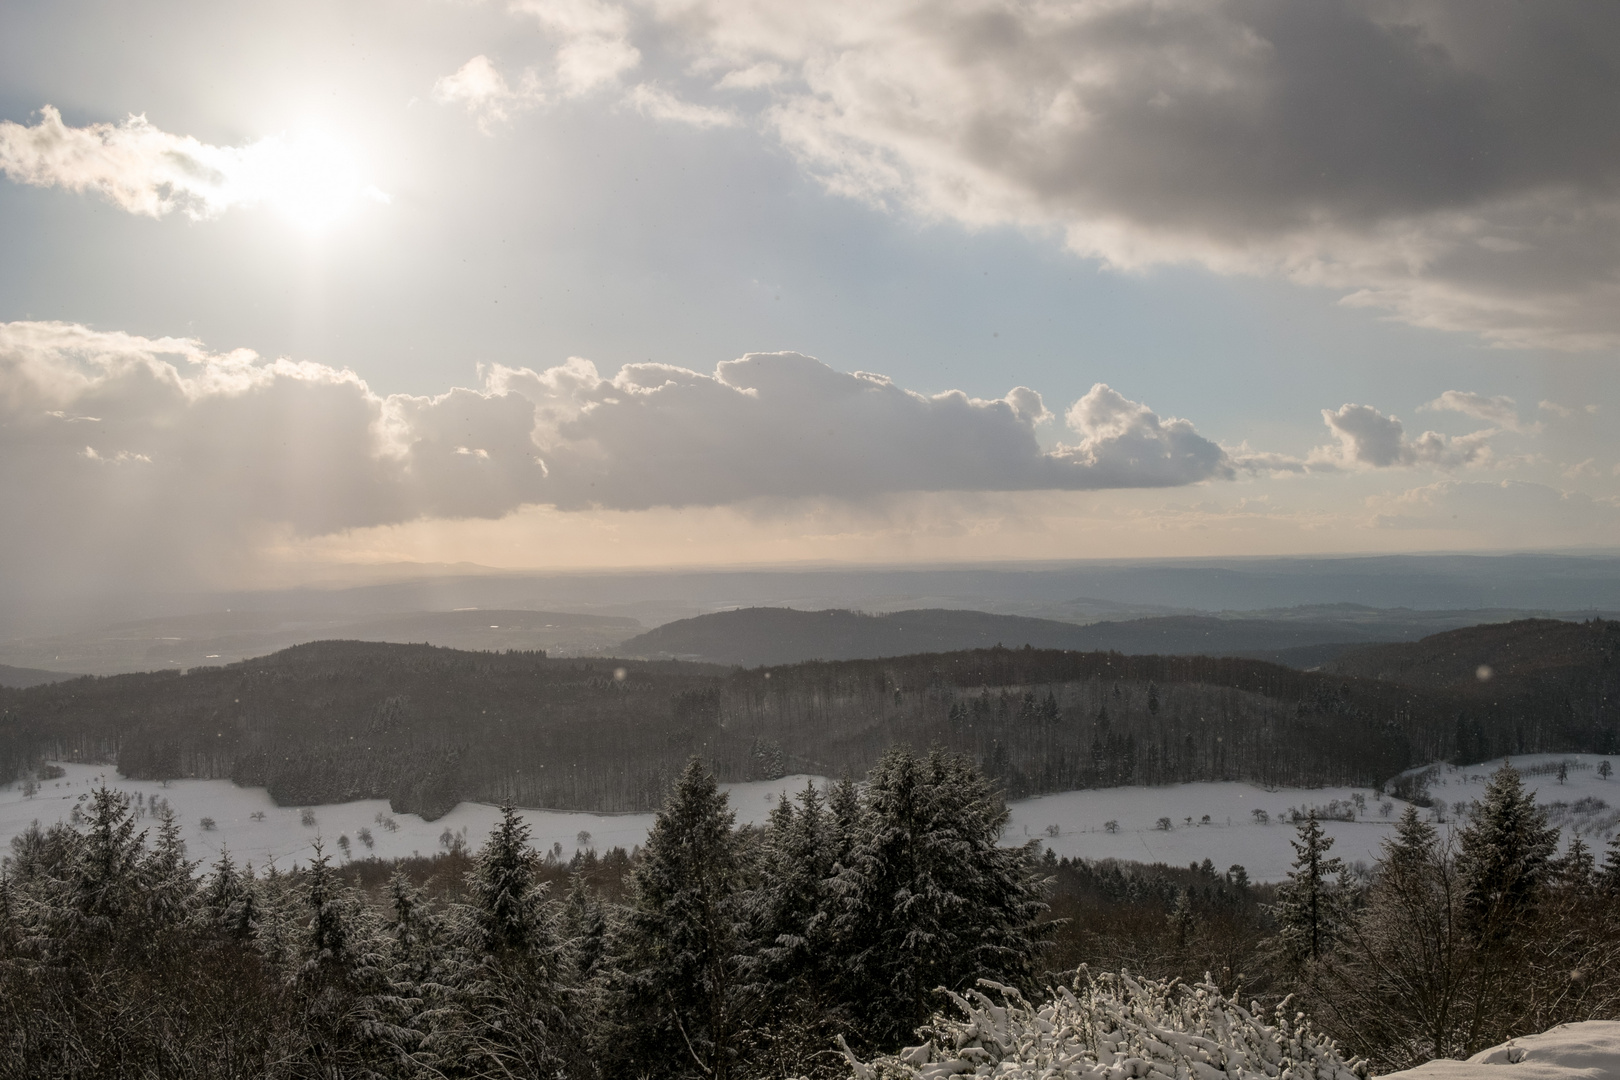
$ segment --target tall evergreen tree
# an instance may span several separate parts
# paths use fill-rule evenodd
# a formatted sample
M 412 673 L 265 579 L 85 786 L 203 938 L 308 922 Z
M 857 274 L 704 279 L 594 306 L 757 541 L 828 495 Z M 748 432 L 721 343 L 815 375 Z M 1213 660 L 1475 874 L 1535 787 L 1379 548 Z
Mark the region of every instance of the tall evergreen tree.
M 476 857 L 467 881 L 470 903 L 460 910 L 472 959 L 459 980 L 458 993 L 464 1016 L 464 1039 L 460 1051 L 467 1067 L 497 1075 L 533 1078 L 550 1077 L 571 1065 L 586 1066 L 580 1037 L 563 1007 L 558 983 L 560 954 L 554 906 L 546 904 L 545 887 L 535 879 L 540 861 L 528 842 L 529 828 L 514 808 L 505 805 L 500 819 Z
M 1017 985 L 1030 982 L 1039 945 L 1036 922 L 1044 907 L 1045 880 L 1039 876 L 1036 845 L 1007 849 L 998 843 L 1009 813 L 999 793 L 967 758 L 937 750 L 920 760 L 903 748 L 891 748 L 869 775 L 862 819 L 847 861 L 833 881 L 839 907 L 834 929 L 846 960 L 849 998 L 863 1019 L 861 1035 L 885 1047 L 908 1038 L 938 1004 L 935 988 L 964 989 L 985 976 Z
M 1482 945 L 1493 946 L 1504 942 L 1533 915 L 1541 889 L 1548 879 L 1558 842 L 1558 829 L 1547 824 L 1546 811 L 1536 805 L 1532 794 L 1524 789 L 1519 772 L 1506 763 L 1488 781 L 1481 804 L 1459 836 L 1459 860 L 1464 882 L 1464 908 L 1470 929 Z
M 750 963 L 743 846 L 732 827 L 734 816 L 712 774 L 693 758 L 679 778 L 657 818 L 631 878 L 631 898 L 618 937 L 613 978 L 616 1051 L 632 1059 L 619 1063 L 626 1075 L 700 1076 L 727 1080 L 743 1060 L 752 1019 L 761 1003 L 748 990 Z
M 1279 886 L 1276 914 L 1279 925 L 1278 942 L 1286 958 L 1295 965 L 1320 961 L 1342 933 L 1346 918 L 1344 899 L 1335 879 L 1345 870 L 1342 859 L 1327 855 L 1334 842 L 1323 830 L 1314 809 L 1299 824 L 1296 838 L 1290 842 L 1296 853 L 1296 859 L 1286 881 Z
M 1608 842 L 1604 863 L 1597 875 L 1597 886 L 1609 897 L 1620 898 L 1620 833 L 1618 833 Z
M 768 1014 L 760 1050 L 779 1074 L 787 1076 L 833 1044 L 837 1034 L 847 1028 L 848 1014 L 840 999 L 840 958 L 833 933 L 833 878 L 848 850 L 838 812 L 828 807 L 812 781 L 799 794 L 796 801 L 784 795 L 773 810 L 763 841 L 754 915 L 760 960 L 753 976 Z M 847 806 L 850 829 L 859 819 L 858 797 Z

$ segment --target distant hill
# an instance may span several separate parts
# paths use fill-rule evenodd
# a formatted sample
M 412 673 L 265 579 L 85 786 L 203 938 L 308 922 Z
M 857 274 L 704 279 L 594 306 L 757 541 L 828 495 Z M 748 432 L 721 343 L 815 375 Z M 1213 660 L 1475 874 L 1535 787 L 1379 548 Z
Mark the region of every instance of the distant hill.
M 0 664 L 0 687 L 24 688 L 38 685 L 58 682 L 79 677 L 75 674 L 39 669 L 16 667 Z
M 923 609 L 871 615 L 845 610 L 803 611 L 777 607 L 746 608 L 678 620 L 622 642 L 616 651 L 628 656 L 696 660 L 752 667 L 816 660 L 866 659 L 996 646 L 1169 655 L 1244 656 L 1299 666 L 1315 666 L 1357 643 L 1415 639 L 1435 629 L 1435 613 L 1386 612 L 1346 605 L 1336 609 L 1267 613 L 1268 617 L 1165 616 L 1084 624 L 958 609 Z
M 1330 663 L 1331 671 L 1415 686 L 1454 689 L 1488 695 L 1562 673 L 1620 668 L 1620 621 L 1594 619 L 1582 622 L 1541 619 L 1528 619 L 1506 623 L 1475 626 L 1434 634 L 1416 642 L 1362 646 L 1346 652 Z M 1481 665 L 1490 670 L 1481 678 Z
M 1456 762 L 1470 763 L 1524 751 L 1551 714 L 1561 714 L 1569 724 L 1590 724 L 1604 735 L 1592 750 L 1602 753 L 1620 752 L 1620 738 L 1614 734 L 1614 719 L 1620 712 L 1620 621 L 1596 619 L 1581 622 L 1529 619 L 1502 624 L 1477 626 L 1440 633 L 1412 643 L 1372 645 L 1346 651 L 1323 667 L 1329 672 L 1455 695 L 1460 703 L 1454 737 Z M 1512 726 L 1487 724 L 1487 716 L 1516 716 Z
M 0 642 L 0 660 L 31 667 L 64 669 L 98 675 L 222 665 L 317 640 L 351 640 L 430 644 L 459 649 L 491 651 L 544 649 L 554 654 L 574 655 L 604 651 L 643 629 L 643 624 L 626 617 L 547 611 L 475 608 L 451 611 L 411 611 L 343 617 L 315 612 L 218 611 L 129 622 L 71 634 Z

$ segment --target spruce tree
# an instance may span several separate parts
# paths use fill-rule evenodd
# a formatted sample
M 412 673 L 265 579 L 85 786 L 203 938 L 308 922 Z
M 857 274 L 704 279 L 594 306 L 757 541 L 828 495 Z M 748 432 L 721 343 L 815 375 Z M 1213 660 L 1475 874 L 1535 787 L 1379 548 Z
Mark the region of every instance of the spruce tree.
M 147 854 L 144 845 L 145 833 L 136 831 L 127 796 L 102 786 L 94 790 L 88 798 L 87 830 L 76 843 L 69 876 L 70 900 L 61 913 L 70 921 L 72 933 L 85 934 L 104 941 L 131 929 L 127 920 L 142 908 L 141 870 Z
M 1595 860 L 1588 845 L 1577 835 L 1572 839 L 1565 855 L 1553 862 L 1551 877 L 1558 889 L 1574 898 L 1584 898 L 1593 883 L 1595 876 Z
M 768 1019 L 761 1049 L 778 1075 L 804 1072 L 804 1064 L 833 1044 L 837 1034 L 847 1027 L 847 1011 L 840 1002 L 840 959 L 832 932 L 833 896 L 830 885 L 846 850 L 837 812 L 828 807 L 813 783 L 808 783 L 795 801 L 784 795 L 773 810 L 763 841 L 759 884 L 754 907 L 755 935 L 759 943 L 759 963 L 753 975 Z M 850 825 L 859 819 L 858 799 L 852 803 Z
M 530 829 L 511 805 L 501 807 L 501 818 L 475 858 L 474 868 L 468 878 L 472 915 L 477 931 L 477 949 L 485 955 L 520 954 L 546 946 L 541 905 L 543 894 L 535 882 L 535 873 L 540 861 L 528 842 Z
M 615 1070 L 625 1075 L 701 1076 L 725 1080 L 741 1065 L 759 1000 L 747 991 L 751 966 L 742 844 L 732 827 L 735 818 L 713 776 L 694 758 L 676 783 L 655 822 L 630 881 L 631 896 L 617 939 L 611 980 L 616 1031 L 610 1032 L 611 1050 L 622 1056 Z
M 906 1040 L 940 1003 L 935 988 L 966 989 L 982 977 L 1027 986 L 1033 974 L 1039 936 L 1035 925 L 1044 905 L 1045 880 L 1038 875 L 1037 844 L 1008 849 L 998 843 L 1009 813 L 999 793 L 967 758 L 936 750 L 920 761 L 904 748 L 891 748 L 869 774 L 862 818 L 847 861 L 832 883 L 839 907 L 833 928 L 846 963 L 848 1002 L 863 1021 L 861 1034 L 873 1043 L 886 1046 Z
M 546 903 L 545 887 L 535 879 L 540 860 L 528 843 L 529 828 L 513 807 L 504 806 L 499 821 L 476 856 L 467 880 L 470 903 L 459 909 L 471 960 L 458 981 L 457 996 L 463 1015 L 463 1039 L 459 1052 L 466 1068 L 498 1075 L 540 1079 L 567 1070 L 568 1064 L 585 1064 L 579 1036 L 562 1006 L 558 982 L 560 950 L 556 931 L 554 906 Z
M 1520 774 L 1507 763 L 1489 779 L 1479 808 L 1459 835 L 1459 860 L 1464 882 L 1464 908 L 1471 931 L 1484 946 L 1500 945 L 1533 916 L 1540 891 L 1548 879 L 1558 840 L 1558 829 L 1548 825 L 1545 811 L 1536 805 L 1532 794 L 1524 790 Z
M 1610 839 L 1607 847 L 1604 863 L 1597 875 L 1597 884 L 1600 890 L 1609 897 L 1620 898 L 1620 832 Z
M 1286 882 L 1279 886 L 1276 914 L 1279 925 L 1278 942 L 1286 958 L 1295 965 L 1320 961 L 1342 933 L 1346 914 L 1344 900 L 1334 880 L 1344 869 L 1342 860 L 1327 854 L 1334 842 L 1324 831 L 1313 808 L 1299 825 L 1296 838 L 1291 841 L 1297 856 Z

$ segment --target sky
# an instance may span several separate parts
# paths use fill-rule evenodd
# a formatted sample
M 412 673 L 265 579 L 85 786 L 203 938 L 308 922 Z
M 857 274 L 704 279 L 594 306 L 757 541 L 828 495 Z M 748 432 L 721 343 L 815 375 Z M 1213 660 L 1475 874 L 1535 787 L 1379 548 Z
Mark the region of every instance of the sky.
M 0 583 L 0 595 L 285 584 L 412 561 L 544 569 L 1610 547 L 1620 533 L 1620 6 L 1497 0 L 935 0 L 505 0 L 289 0 L 274 4 L 14 0 L 0 7 Z

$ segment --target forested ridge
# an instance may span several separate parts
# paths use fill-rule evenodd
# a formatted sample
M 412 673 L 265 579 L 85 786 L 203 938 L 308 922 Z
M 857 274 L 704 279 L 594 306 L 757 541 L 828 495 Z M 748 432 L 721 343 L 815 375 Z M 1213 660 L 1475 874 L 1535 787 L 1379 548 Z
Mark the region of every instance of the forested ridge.
M 1551 682 L 1541 666 L 1527 675 L 1509 665 L 1488 684 L 1401 681 L 1358 674 L 1298 671 L 1253 660 L 998 648 L 873 660 L 814 662 L 744 672 L 685 662 L 557 659 L 530 652 L 471 653 L 420 645 L 322 641 L 221 668 L 85 679 L 0 693 L 0 782 L 47 758 L 113 762 L 134 778 L 221 777 L 266 788 L 284 806 L 387 797 L 397 811 L 436 817 L 464 799 L 596 811 L 650 810 L 689 756 L 702 757 L 723 781 L 770 779 L 794 772 L 859 776 L 893 743 L 967 753 L 1012 797 L 1071 788 L 1209 780 L 1243 780 L 1268 785 L 1378 784 L 1411 766 L 1437 760 L 1479 761 L 1501 753 L 1618 751 L 1620 720 L 1614 697 L 1616 623 L 1554 624 L 1589 643 Z M 1548 633 L 1530 621 L 1488 628 L 1496 643 Z

